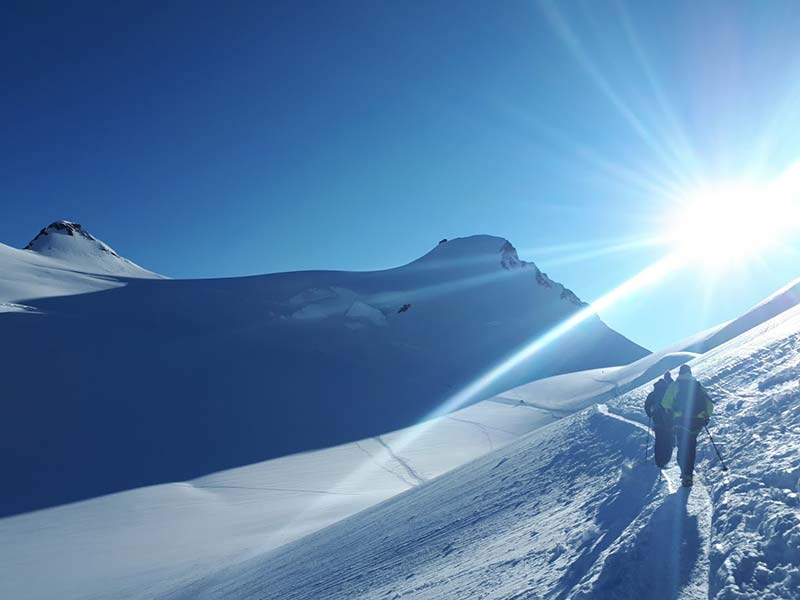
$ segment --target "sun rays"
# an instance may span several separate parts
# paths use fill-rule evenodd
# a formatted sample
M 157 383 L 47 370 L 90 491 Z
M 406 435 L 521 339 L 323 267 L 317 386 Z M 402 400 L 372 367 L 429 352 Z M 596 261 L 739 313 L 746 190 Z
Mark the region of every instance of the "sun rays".
M 800 232 L 800 160 L 782 171 L 769 161 L 782 128 L 798 114 L 800 89 L 795 87 L 788 98 L 776 98 L 774 118 L 766 124 L 747 165 L 737 167 L 737 177 L 720 181 L 718 173 L 706 173 L 705 164 L 727 163 L 728 157 L 706 157 L 693 142 L 690 124 L 682 120 L 680 107 L 674 105 L 624 3 L 615 5 L 620 36 L 639 71 L 636 75 L 649 102 L 636 104 L 614 82 L 613 74 L 606 72 L 588 44 L 555 2 L 544 1 L 537 4 L 552 32 L 599 93 L 598 102 L 608 102 L 650 155 L 632 156 L 630 161 L 615 160 L 607 150 L 591 147 L 535 113 L 501 100 L 504 113 L 517 122 L 518 132 L 530 132 L 551 149 L 580 160 L 577 176 L 611 180 L 641 198 L 642 214 L 653 226 L 642 235 L 520 248 L 521 257 L 547 266 L 583 263 L 590 267 L 598 257 L 646 252 L 658 257 L 649 265 L 564 319 L 561 323 L 510 352 L 508 356 L 442 401 L 428 416 L 391 443 L 398 454 L 418 440 L 434 420 L 481 399 L 492 386 L 512 370 L 531 360 L 589 319 L 611 309 L 622 310 L 681 271 L 692 270 L 700 283 L 694 290 L 699 318 L 705 327 L 716 324 L 709 322 L 717 282 L 731 273 L 746 275 L 751 270 L 768 269 L 770 252 L 799 253 L 792 239 Z M 486 274 L 443 285 L 433 283 L 419 293 L 423 295 L 445 294 L 455 286 L 478 286 L 495 276 Z M 355 484 L 369 475 L 367 463 L 347 476 L 345 484 Z M 419 268 L 442 268 L 438 263 Z

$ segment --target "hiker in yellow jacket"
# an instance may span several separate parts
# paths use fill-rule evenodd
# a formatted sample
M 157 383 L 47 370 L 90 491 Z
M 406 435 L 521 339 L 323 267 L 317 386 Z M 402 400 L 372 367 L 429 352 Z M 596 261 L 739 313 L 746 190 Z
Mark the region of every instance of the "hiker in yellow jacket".
M 673 421 L 678 449 L 677 459 L 681 470 L 682 484 L 686 487 L 692 486 L 693 480 L 693 473 L 696 457 L 697 434 L 707 425 L 713 411 L 713 403 L 703 386 L 693 377 L 690 367 L 685 364 L 680 367 L 678 379 L 669 385 L 661 401 L 661 405 L 667 415 Z

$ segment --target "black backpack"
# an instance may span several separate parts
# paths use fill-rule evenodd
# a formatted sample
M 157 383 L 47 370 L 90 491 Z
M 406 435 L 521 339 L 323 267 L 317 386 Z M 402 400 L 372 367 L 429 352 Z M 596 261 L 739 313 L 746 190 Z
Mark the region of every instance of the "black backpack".
M 654 388 L 648 395 L 645 401 L 645 411 L 648 416 L 655 418 L 657 414 L 663 412 L 661 404 L 661 401 L 668 387 L 667 381 L 661 379 L 654 384 Z

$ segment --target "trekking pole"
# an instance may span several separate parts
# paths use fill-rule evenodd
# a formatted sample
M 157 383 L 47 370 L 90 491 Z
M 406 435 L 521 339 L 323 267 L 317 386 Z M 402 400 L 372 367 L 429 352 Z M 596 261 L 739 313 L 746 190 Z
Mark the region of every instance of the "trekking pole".
M 705 430 L 708 435 L 714 449 L 722 465 L 723 471 L 728 471 L 728 468 L 725 463 L 722 456 L 709 431 L 707 427 L 708 426 L 704 426 Z
M 648 422 L 648 427 L 646 435 L 646 441 L 645 456 L 644 461 L 647 462 L 649 447 L 650 432 L 652 419 L 652 416 L 650 416 Z

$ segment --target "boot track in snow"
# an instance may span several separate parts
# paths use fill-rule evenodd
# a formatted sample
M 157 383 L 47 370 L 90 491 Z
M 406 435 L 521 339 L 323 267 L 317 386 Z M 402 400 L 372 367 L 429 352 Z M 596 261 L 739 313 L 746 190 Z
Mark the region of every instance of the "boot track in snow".
M 681 488 L 678 469 L 674 466 L 663 471 L 668 491 L 644 508 L 641 513 L 607 550 L 569 597 L 573 599 L 595 597 L 621 598 L 632 597 L 693 599 L 707 598 L 709 593 L 709 559 L 712 505 L 709 494 L 702 482 L 696 478 L 692 488 Z M 653 435 L 652 431 L 640 423 L 613 413 L 606 404 L 598 404 L 597 409 L 603 415 L 629 424 Z

